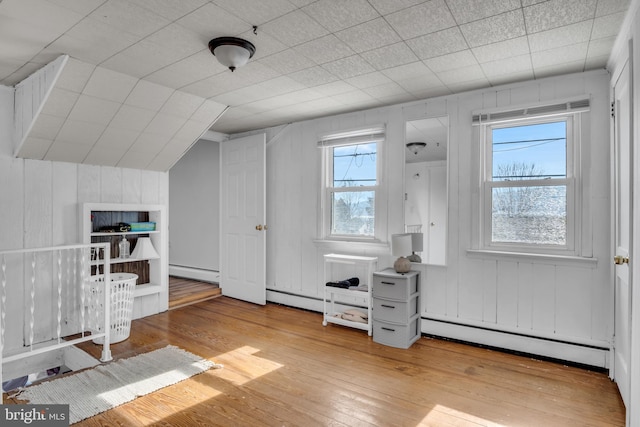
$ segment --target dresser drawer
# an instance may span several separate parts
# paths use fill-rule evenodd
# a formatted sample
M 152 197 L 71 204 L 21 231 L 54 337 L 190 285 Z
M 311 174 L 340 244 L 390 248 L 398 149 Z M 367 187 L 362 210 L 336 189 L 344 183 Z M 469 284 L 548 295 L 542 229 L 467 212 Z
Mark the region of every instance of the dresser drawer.
M 409 318 L 418 313 L 418 298 L 414 297 L 407 301 L 400 301 L 375 298 L 373 300 L 373 318 L 377 320 L 398 323 L 404 323 L 406 324 Z
M 372 292 L 374 297 L 395 299 L 400 300 L 408 300 L 411 295 L 417 292 L 418 288 L 417 274 L 413 274 L 411 272 L 406 275 L 401 276 L 397 274 L 393 275 L 386 275 L 382 273 L 374 273 L 373 280 L 373 287 Z
M 401 325 L 379 321 L 374 319 L 373 324 L 373 340 L 378 343 L 398 348 L 408 349 L 421 335 L 420 326 L 420 317 L 416 315 L 409 324 Z

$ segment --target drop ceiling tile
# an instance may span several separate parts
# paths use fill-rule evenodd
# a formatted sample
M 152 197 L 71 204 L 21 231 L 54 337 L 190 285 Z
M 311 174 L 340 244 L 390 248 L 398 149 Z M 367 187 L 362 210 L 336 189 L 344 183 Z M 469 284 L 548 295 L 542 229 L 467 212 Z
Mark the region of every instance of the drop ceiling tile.
M 299 10 L 280 17 L 261 26 L 260 31 L 270 35 L 285 45 L 290 47 L 305 43 L 311 40 L 327 35 L 329 32 L 306 14 Z
M 172 135 L 146 132 L 143 132 L 138 138 L 132 146 L 131 151 L 139 152 L 144 153 L 156 153 L 160 151 L 171 139 Z
M 526 71 L 518 72 L 510 74 L 501 74 L 493 76 L 487 76 L 489 83 L 494 86 L 529 80 L 533 80 L 535 77 L 532 69 L 531 71 Z
M 313 87 L 333 82 L 339 79 L 330 72 L 319 66 L 303 70 L 290 74 L 289 77 L 295 81 L 307 87 Z
M 160 110 L 160 112 L 187 119 L 191 117 L 203 103 L 205 99 L 185 92 L 175 91 L 169 98 Z
M 448 0 L 447 3 L 457 23 L 462 24 L 500 14 L 506 12 L 521 8 L 520 0 L 481 0 L 470 2 L 467 0 Z
M 490 79 L 499 75 L 510 74 L 510 75 L 526 73 L 533 75 L 533 69 L 531 59 L 529 55 L 522 55 L 484 63 L 481 66 L 485 76 Z
M 363 92 L 369 95 L 373 98 L 382 99 L 399 95 L 406 95 L 406 91 L 399 85 L 395 82 L 390 82 L 385 84 L 362 89 Z
M 92 164 L 104 166 L 116 166 L 120 160 L 126 153 L 126 148 L 116 147 L 112 147 L 110 148 L 94 146 L 85 158 L 83 162 L 87 164 Z
M 51 92 L 42 109 L 42 113 L 58 117 L 65 118 L 68 116 L 79 97 L 78 93 L 67 90 L 54 87 Z
M 106 126 L 93 123 L 89 123 L 75 120 L 66 120 L 55 139 L 54 145 L 60 141 L 77 145 L 87 145 L 92 146 L 99 138 L 106 128 Z
M 166 171 L 170 169 L 175 163 L 183 151 L 167 150 L 167 152 L 162 152 L 155 156 L 149 164 L 148 167 L 149 170 L 162 171 Z
M 119 52 L 102 63 L 102 66 L 133 77 L 142 78 L 161 68 L 165 67 L 184 58 L 174 56 L 175 52 L 163 50 L 161 45 L 153 43 L 145 39 Z
M 147 9 L 138 6 L 126 0 L 110 0 L 105 2 L 93 12 L 89 16 L 94 19 L 121 31 L 133 34 L 139 37 L 145 37 L 155 32 L 169 24 L 169 20 Z
M 62 72 L 55 85 L 56 88 L 66 89 L 74 92 L 81 93 L 92 74 L 96 66 L 78 60 L 73 58 L 69 58 Z
M 241 17 L 248 22 L 259 26 L 271 21 L 296 9 L 296 6 L 286 0 L 255 1 L 249 0 L 214 0 L 213 2 L 224 9 L 236 16 Z
M 225 105 L 215 102 L 211 100 L 205 100 L 205 101 L 192 116 L 191 119 L 206 124 L 210 124 L 221 114 L 225 111 L 226 107 Z
M 605 69 L 609 58 L 609 54 L 600 57 L 594 56 L 588 56 L 585 62 L 584 70 Z
M 81 121 L 106 126 L 113 118 L 119 109 L 121 104 L 103 99 L 81 94 L 78 99 L 68 117 L 71 120 Z
M 344 80 L 350 85 L 349 91 L 353 90 L 354 87 L 360 89 L 364 89 L 372 87 L 377 86 L 388 84 L 392 82 L 391 79 L 380 72 L 372 72 L 374 73 L 365 74 Z
M 83 93 L 89 95 L 111 101 L 122 103 L 128 96 L 138 80 L 128 75 L 110 70 L 103 67 L 96 67 L 85 87 Z
M 303 8 L 303 11 L 331 32 L 337 32 L 344 29 L 356 26 L 379 17 L 378 12 L 371 6 L 367 0 L 351 0 L 346 2 L 342 0 L 320 0 Z
M 178 140 L 187 140 L 193 142 L 197 140 L 204 132 L 208 130 L 208 125 L 192 120 L 187 120 L 183 125 L 176 133 L 173 139 Z
M 454 84 L 478 80 L 480 78 L 485 76 L 480 65 L 472 65 L 472 66 L 444 71 L 435 73 L 438 77 L 445 85 L 450 86 Z
M 588 47 L 588 42 L 579 43 L 579 44 L 561 47 L 541 52 L 534 52 L 532 55 L 532 62 L 535 70 L 552 66 L 556 66 L 582 60 L 583 62 L 586 58 Z
M 331 99 L 343 105 L 356 105 L 360 103 L 370 103 L 374 105 L 378 105 L 380 101 L 378 101 L 370 95 L 365 92 L 361 90 L 356 90 L 350 92 L 336 95 L 332 96 Z M 330 108 L 331 104 L 328 105 Z
M 463 50 L 470 48 L 469 47 L 458 27 L 448 29 L 418 37 L 407 41 L 408 45 L 420 59 L 427 59 Z
M 616 36 L 595 40 L 591 40 L 589 43 L 587 58 L 599 58 L 604 56 L 608 57 L 612 49 L 616 39 Z
M 135 36 L 118 30 L 118 29 L 91 18 L 85 18 L 72 28 L 45 48 L 45 51 L 51 51 L 55 53 L 65 53 L 75 58 L 81 58 L 85 62 L 98 64 L 131 45 L 139 39 Z M 95 48 L 99 45 L 99 49 Z
M 315 91 L 325 96 L 332 96 L 341 94 L 353 91 L 355 88 L 353 85 L 349 84 L 345 81 L 340 80 L 313 87 L 314 91 Z
M 369 1 L 378 12 L 382 15 L 387 15 L 400 10 L 408 8 L 417 4 L 423 3 L 425 0 L 396 0 L 391 2 L 387 0 L 371 0 Z
M 156 0 L 152 1 L 146 0 L 127 0 L 130 2 L 135 4 L 140 7 L 147 9 L 171 21 L 176 20 L 194 11 L 202 9 L 203 5 L 208 4 L 208 0 L 182 0 L 178 1 L 172 0 Z
M 488 87 L 490 82 L 485 78 L 475 80 L 465 81 L 449 84 L 447 86 L 452 92 L 457 93 L 465 92 L 479 89 Z
M 30 137 L 53 140 L 60 130 L 65 120 L 65 118 L 45 114 L 41 112 L 30 131 L 28 135 Z
M 345 57 L 352 56 L 355 52 L 333 34 L 329 34 L 300 45 L 293 48 L 297 54 L 304 56 L 311 60 L 317 64 L 322 64 L 340 59 Z
M 34 26 L 41 32 L 45 32 L 52 35 L 59 36 L 73 26 L 85 16 L 72 10 L 59 6 L 51 2 L 38 2 L 26 0 L 21 1 L 5 1 L 0 11 L 0 15 Z
M 171 53 L 167 57 L 183 59 L 196 53 L 204 48 L 208 48 L 208 39 L 204 39 L 194 31 L 175 24 L 171 24 L 151 34 L 144 40 L 161 46 L 166 53 Z
M 159 111 L 175 90 L 152 82 L 150 82 L 143 80 L 138 80 L 136 84 L 124 101 L 124 104 L 137 107 L 144 108 L 150 110 Z
M 145 129 L 145 132 L 149 133 L 173 136 L 184 124 L 186 121 L 186 119 L 168 114 L 164 113 L 158 113 L 152 120 L 149 124 Z
M 537 79 L 560 74 L 564 74 L 575 73 L 584 71 L 585 60 L 579 60 L 572 62 L 566 62 L 559 64 L 543 67 L 535 68 L 534 72 Z
M 127 105 L 123 105 L 114 117 L 110 125 L 119 128 L 135 131 L 142 131 L 151 121 L 156 114 L 156 112 L 151 110 Z
M 112 147 L 117 148 L 123 148 L 128 149 L 136 140 L 139 136 L 141 132 L 108 126 L 95 144 L 96 147 L 108 148 Z
M 624 20 L 626 13 L 621 12 L 617 13 L 608 15 L 601 17 L 595 18 L 593 25 L 593 31 L 591 37 L 593 39 L 597 39 L 604 38 L 617 35 Z
M 356 52 L 359 53 L 396 43 L 401 41 L 398 35 L 382 17 L 374 20 L 337 32 L 336 36 Z
M 372 66 L 367 63 L 363 58 L 357 55 L 356 55 L 322 65 L 324 69 L 341 79 L 347 79 L 359 75 L 369 73 L 375 71 Z
M 435 89 L 440 95 L 442 91 L 450 92 L 435 74 L 431 74 L 429 75 L 414 77 L 398 81 L 398 84 L 404 88 L 408 93 L 417 94 L 432 93 Z
M 467 67 L 479 64 L 470 49 L 465 50 L 425 60 L 424 63 L 433 71 L 437 73 L 438 72 L 454 69 Z
M 465 38 L 471 47 L 475 47 L 498 42 L 526 35 L 525 24 L 521 10 L 515 10 L 459 26 Z
M 180 90 L 207 98 L 211 98 L 223 94 L 240 86 L 236 85 L 229 85 L 224 77 L 218 74 L 217 74 L 180 88 Z
M 630 0 L 598 0 L 595 17 L 599 17 L 620 12 L 625 12 L 629 9 Z
M 388 15 L 385 18 L 404 40 L 432 33 L 449 28 L 454 27 L 456 23 L 447 6 L 443 0 L 432 0 L 420 4 Z
M 48 151 L 52 144 L 52 140 L 50 139 L 29 136 L 24 142 L 19 152 L 19 157 L 39 160 L 44 159 Z
M 216 74 L 226 72 L 227 68 L 221 65 L 207 49 L 199 51 L 195 54 L 160 69 L 144 77 L 144 79 L 169 88 L 179 89 L 202 80 Z
M 555 28 L 594 18 L 596 9 L 597 0 L 550 0 L 550 1 L 523 8 L 527 31 L 530 34 Z
M 206 4 L 198 9 L 191 12 L 176 21 L 177 24 L 201 36 L 207 44 L 209 40 L 217 37 L 230 36 L 238 36 L 239 34 L 252 28 L 252 24 L 246 21 L 235 15 L 231 13 L 211 2 L 207 2 Z
M 528 35 L 531 52 L 535 52 L 542 51 L 569 45 L 575 44 L 589 40 L 592 30 L 593 24 L 593 20 L 589 20 L 533 34 Z
M 259 60 L 260 63 L 282 74 L 287 74 L 312 67 L 317 64 L 304 56 L 299 54 L 295 49 L 287 49 Z
M 529 42 L 527 36 L 510 39 L 500 42 L 490 44 L 473 48 L 472 51 L 479 63 L 494 61 L 520 55 L 529 54 Z
M 49 3 L 52 3 L 75 12 L 83 16 L 86 16 L 102 4 L 105 0 L 48 0 Z
M 50 147 L 43 160 L 77 163 L 82 163 L 92 147 L 91 145 L 77 144 L 61 141 L 55 141 Z
M 140 152 L 129 150 L 122 158 L 118 163 L 117 166 L 123 168 L 142 169 L 146 169 L 151 160 L 151 159 L 148 153 Z
M 384 75 L 395 81 L 399 81 L 418 77 L 422 77 L 431 76 L 434 74 L 424 63 L 420 62 L 417 62 L 409 64 L 382 71 Z
M 361 56 L 376 69 L 379 70 L 386 69 L 410 63 L 420 61 L 409 47 L 403 42 L 402 42 L 386 46 L 362 53 Z

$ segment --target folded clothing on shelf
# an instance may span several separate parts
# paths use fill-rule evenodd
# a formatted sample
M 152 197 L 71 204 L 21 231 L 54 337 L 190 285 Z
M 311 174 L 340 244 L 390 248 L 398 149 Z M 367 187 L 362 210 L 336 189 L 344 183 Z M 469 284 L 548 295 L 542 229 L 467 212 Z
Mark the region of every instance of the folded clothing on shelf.
M 359 284 L 359 278 L 355 277 L 352 278 L 335 282 L 328 282 L 327 281 L 326 286 L 336 287 L 341 288 L 348 289 L 351 287 L 357 287 Z

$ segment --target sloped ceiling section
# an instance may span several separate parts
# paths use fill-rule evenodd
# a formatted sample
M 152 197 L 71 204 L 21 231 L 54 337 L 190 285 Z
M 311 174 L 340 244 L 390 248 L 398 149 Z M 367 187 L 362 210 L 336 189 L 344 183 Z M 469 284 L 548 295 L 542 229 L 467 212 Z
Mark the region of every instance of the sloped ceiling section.
M 207 131 L 226 109 L 225 105 L 197 96 L 74 59 L 69 58 L 54 86 L 16 153 L 17 157 L 161 171 L 169 170 L 199 137 Z

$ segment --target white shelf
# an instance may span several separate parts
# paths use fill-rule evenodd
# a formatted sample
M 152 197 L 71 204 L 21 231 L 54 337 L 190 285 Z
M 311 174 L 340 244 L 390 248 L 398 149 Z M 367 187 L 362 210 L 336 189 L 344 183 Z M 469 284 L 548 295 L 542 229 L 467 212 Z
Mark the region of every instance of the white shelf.
M 135 231 L 123 232 L 119 231 L 111 232 L 91 232 L 90 236 L 93 237 L 108 237 L 112 236 L 133 235 L 140 235 L 160 233 L 159 232 L 158 230 L 151 230 L 149 231 Z
M 148 283 L 149 284 L 136 285 L 134 292 L 134 297 L 139 297 L 147 295 L 157 294 L 162 291 L 162 287 L 160 284 L 156 284 Z
M 328 254 L 324 256 L 324 283 L 336 280 L 332 271 L 332 264 L 346 265 L 364 269 L 365 273 L 361 285 L 367 284 L 367 291 L 330 286 L 324 285 L 324 295 L 323 326 L 331 323 L 363 330 L 367 331 L 369 336 L 373 334 L 372 319 L 372 294 L 373 272 L 376 268 L 377 264 L 377 257 L 372 257 L 337 254 Z M 336 317 L 336 314 L 340 314 L 336 309 L 336 305 L 348 307 L 359 308 L 366 305 L 368 323 L 358 322 Z M 335 297 L 344 297 L 347 299 L 338 301 Z M 340 280 L 345 279 L 343 276 Z

